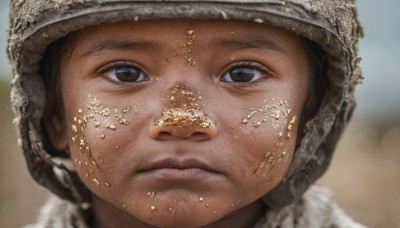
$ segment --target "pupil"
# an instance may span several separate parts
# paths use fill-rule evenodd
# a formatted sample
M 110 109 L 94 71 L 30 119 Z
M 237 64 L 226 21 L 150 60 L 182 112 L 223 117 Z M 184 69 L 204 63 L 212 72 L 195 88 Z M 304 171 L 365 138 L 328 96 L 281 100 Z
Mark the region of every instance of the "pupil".
M 237 82 L 250 82 L 254 77 L 254 69 L 250 68 L 237 68 L 232 70 L 231 69 L 230 73 L 232 81 Z
M 121 81 L 135 81 L 139 78 L 140 74 L 139 70 L 133 68 L 127 67 L 121 67 L 116 69 L 115 70 L 115 74 L 117 78 Z

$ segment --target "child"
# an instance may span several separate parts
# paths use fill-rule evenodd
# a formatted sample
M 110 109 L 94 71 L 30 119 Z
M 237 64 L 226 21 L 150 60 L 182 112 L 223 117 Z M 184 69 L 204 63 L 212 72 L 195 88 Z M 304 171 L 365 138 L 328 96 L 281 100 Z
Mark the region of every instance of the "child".
M 313 186 L 306 191 L 326 170 L 337 142 L 351 115 L 354 105 L 353 89 L 361 77 L 356 45 L 361 34 L 354 2 L 349 0 L 314 1 L 310 0 L 221 1 L 117 1 L 113 0 L 23 1 L 11 0 L 9 54 L 14 71 L 12 99 L 21 145 L 31 174 L 37 181 L 63 199 L 51 199 L 43 209 L 36 227 L 364 227 L 353 221 L 330 199 L 325 190 Z

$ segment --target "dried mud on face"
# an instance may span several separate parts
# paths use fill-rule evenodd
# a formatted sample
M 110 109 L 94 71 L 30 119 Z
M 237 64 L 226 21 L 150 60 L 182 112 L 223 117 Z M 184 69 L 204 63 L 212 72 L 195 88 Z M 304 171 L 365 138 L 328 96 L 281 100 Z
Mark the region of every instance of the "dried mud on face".
M 378 124 L 358 119 L 354 119 L 345 133 L 335 153 L 333 161 L 328 171 L 318 183 L 331 188 L 339 204 L 352 216 L 358 221 L 372 227 L 393 228 L 400 227 L 400 177 L 400 122 L 389 127 L 383 128 Z M 9 102 L 9 87 L 0 83 L 0 117 L 2 125 L 0 140 L 0 176 L 2 183 L 0 187 L 0 227 L 20 227 L 35 221 L 39 209 L 49 195 L 47 191 L 35 183 L 29 175 L 21 152 L 17 145 L 15 130 L 11 123 L 12 117 Z

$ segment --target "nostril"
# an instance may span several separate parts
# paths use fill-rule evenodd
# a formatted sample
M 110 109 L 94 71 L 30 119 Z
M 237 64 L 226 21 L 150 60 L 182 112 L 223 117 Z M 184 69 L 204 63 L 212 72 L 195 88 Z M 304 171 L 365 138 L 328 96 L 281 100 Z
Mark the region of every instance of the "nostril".
M 164 141 L 164 140 L 168 140 L 174 137 L 171 133 L 171 132 L 168 131 L 159 127 L 155 127 L 150 130 L 150 135 L 152 138 Z
M 196 132 L 192 134 L 191 137 L 194 137 L 203 136 L 206 134 L 201 132 L 200 132 Z
M 168 132 L 164 131 L 160 131 L 159 135 L 172 135 Z
M 165 131 L 161 131 L 158 135 L 159 138 L 163 139 L 164 138 L 171 137 L 172 136 L 171 133 Z
M 214 124 L 211 126 L 207 128 L 197 127 L 185 126 L 187 127 L 169 126 L 152 126 L 150 129 L 150 135 L 153 139 L 160 140 L 170 140 L 174 138 L 187 139 L 191 138 L 195 140 L 202 141 L 208 140 L 214 137 L 216 133 L 216 129 Z

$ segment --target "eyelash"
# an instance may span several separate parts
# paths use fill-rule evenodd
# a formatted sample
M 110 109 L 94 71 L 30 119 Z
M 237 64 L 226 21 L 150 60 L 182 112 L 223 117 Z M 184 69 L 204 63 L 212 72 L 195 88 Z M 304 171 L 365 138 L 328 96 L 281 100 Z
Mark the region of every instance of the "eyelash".
M 267 80 L 274 76 L 271 70 L 263 65 L 256 62 L 250 61 L 244 61 L 238 62 L 229 65 L 220 78 L 220 81 L 229 84 L 240 87 L 247 87 L 255 84 L 261 81 Z M 223 78 L 226 74 L 230 73 L 233 69 L 237 69 L 238 68 L 250 68 L 260 72 L 262 77 L 254 81 L 248 82 L 232 82 L 224 81 Z M 114 69 L 121 67 L 134 68 L 143 73 L 148 81 L 148 75 L 139 67 L 131 62 L 125 61 L 120 61 L 118 62 L 114 62 L 106 65 L 97 70 L 96 73 L 104 77 L 105 77 L 105 73 Z M 120 85 L 121 84 L 130 84 L 134 83 L 136 84 L 147 80 L 134 81 L 130 83 L 124 82 L 118 82 L 109 78 L 106 79 L 114 84 Z
M 273 72 L 267 67 L 263 65 L 253 61 L 244 61 L 240 62 L 237 62 L 230 65 L 229 65 L 220 78 L 220 81 L 229 84 L 234 84 L 234 86 L 245 87 L 252 85 L 259 82 L 273 78 L 274 76 Z M 261 78 L 255 81 L 251 82 L 230 82 L 222 81 L 222 77 L 226 75 L 227 73 L 236 68 L 251 68 L 258 71 L 262 74 Z
M 97 74 L 103 76 L 101 77 L 106 77 L 107 80 L 114 84 L 120 85 L 123 84 L 136 84 L 147 80 L 144 80 L 143 80 L 131 82 L 118 82 L 109 78 L 105 76 L 105 73 L 116 69 L 117 68 L 122 68 L 124 67 L 129 68 L 133 68 L 139 71 L 145 75 L 146 79 L 148 79 L 147 73 L 140 67 L 133 63 L 128 61 L 116 61 L 118 62 L 113 62 L 105 65 L 96 71 Z

